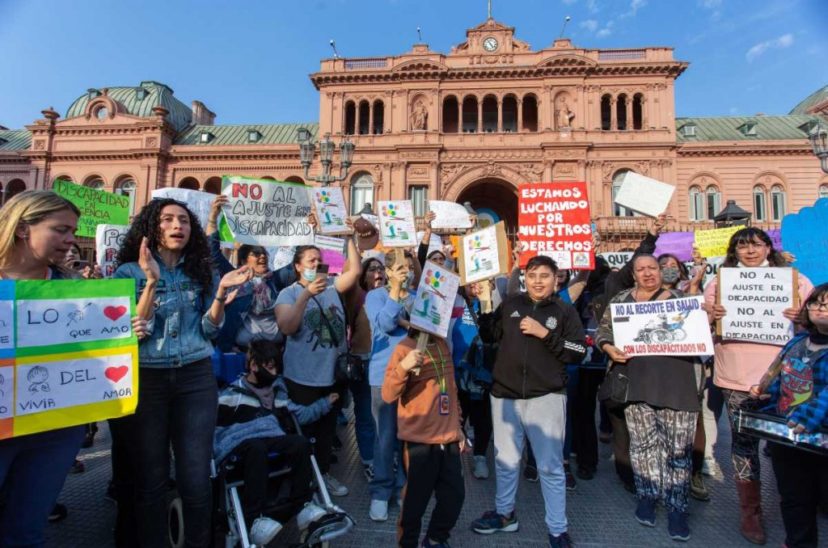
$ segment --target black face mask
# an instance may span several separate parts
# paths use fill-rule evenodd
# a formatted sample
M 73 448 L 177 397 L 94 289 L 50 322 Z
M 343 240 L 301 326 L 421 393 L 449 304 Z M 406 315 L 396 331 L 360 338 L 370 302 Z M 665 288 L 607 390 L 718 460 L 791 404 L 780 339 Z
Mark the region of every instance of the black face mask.
M 277 375 L 271 372 L 263 367 L 258 367 L 258 368 L 255 374 L 256 381 L 254 385 L 260 388 L 271 386 L 275 382 Z

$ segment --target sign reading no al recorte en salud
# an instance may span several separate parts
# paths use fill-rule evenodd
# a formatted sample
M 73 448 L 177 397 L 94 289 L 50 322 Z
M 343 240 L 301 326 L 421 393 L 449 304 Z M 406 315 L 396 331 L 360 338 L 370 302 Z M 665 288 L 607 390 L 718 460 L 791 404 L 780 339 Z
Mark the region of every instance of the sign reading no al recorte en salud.
M 519 186 L 519 237 L 522 248 L 519 262 L 522 267 L 535 255 L 545 255 L 554 259 L 561 269 L 594 269 L 594 251 L 592 239 L 592 229 L 586 182 L 555 182 L 553 183 L 527 183 Z
M 704 298 L 699 296 L 675 299 L 611 304 L 611 310 L 614 345 L 630 356 L 665 355 L 701 355 L 713 353 L 713 343 L 710 331 L 707 314 L 702 308 Z
M 138 346 L 131 327 L 131 318 L 134 313 L 135 280 L 110 280 L 0 281 L 0 439 L 4 439 L 117 417 L 133 413 L 137 405 L 138 385 Z
M 75 235 L 81 237 L 95 237 L 97 224 L 117 224 L 124 225 L 129 224 L 129 214 L 130 200 L 129 196 L 123 196 L 72 183 L 58 178 L 54 183 L 53 191 L 75 205 L 81 212 Z
M 223 176 L 222 181 L 222 194 L 228 196 L 230 202 L 223 207 L 223 221 L 220 229 L 222 240 L 269 247 L 304 245 L 313 245 L 314 235 L 308 220 L 312 207 L 307 189 L 304 185 L 236 176 Z
M 791 268 L 760 268 L 720 268 L 718 285 L 719 301 L 725 307 L 726 315 L 720 320 L 718 330 L 723 340 L 734 340 L 782 346 L 793 337 L 793 323 L 783 316 L 783 310 L 796 306 L 796 296 L 798 292 L 796 270 Z

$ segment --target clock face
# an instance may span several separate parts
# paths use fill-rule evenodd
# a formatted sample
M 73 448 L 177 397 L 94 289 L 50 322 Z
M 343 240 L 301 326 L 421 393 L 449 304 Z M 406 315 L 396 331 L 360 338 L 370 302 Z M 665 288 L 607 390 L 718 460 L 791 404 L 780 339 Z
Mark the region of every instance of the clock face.
M 487 51 L 491 52 L 495 51 L 498 47 L 498 41 L 493 37 L 489 37 L 483 40 L 483 48 Z

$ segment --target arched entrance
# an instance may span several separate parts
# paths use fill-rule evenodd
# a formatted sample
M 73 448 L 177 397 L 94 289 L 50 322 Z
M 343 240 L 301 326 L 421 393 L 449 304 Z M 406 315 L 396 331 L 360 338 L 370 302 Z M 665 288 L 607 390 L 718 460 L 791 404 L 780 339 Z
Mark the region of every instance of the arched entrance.
M 485 178 L 474 182 L 463 189 L 458 197 L 457 202 L 463 204 L 468 201 L 480 215 L 481 224 L 486 225 L 488 218 L 496 222 L 500 220 L 505 221 L 507 233 L 513 233 L 517 230 L 518 200 L 516 190 L 513 185 L 504 180 L 496 178 Z

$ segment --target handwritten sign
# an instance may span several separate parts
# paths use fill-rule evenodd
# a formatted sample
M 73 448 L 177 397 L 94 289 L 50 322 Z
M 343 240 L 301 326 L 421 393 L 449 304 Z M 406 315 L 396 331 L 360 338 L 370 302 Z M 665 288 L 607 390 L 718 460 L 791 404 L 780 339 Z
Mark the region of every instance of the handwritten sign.
M 606 260 L 611 269 L 621 269 L 626 265 L 633 256 L 633 252 L 602 252 L 597 255 Z
M 89 280 L 21 281 L 1 280 L 0 285 L 0 439 L 4 439 L 117 417 L 133 413 L 137 405 L 138 373 L 137 340 L 132 331 L 130 319 L 134 312 L 135 280 Z
M 305 185 L 236 176 L 224 176 L 222 180 L 222 194 L 228 196 L 230 202 L 223 207 L 224 219 L 221 232 L 222 240 L 233 239 L 239 243 L 269 247 L 313 244 L 314 238 L 313 231 L 307 220 L 312 208 Z
M 337 234 L 344 234 L 352 232 L 345 223 L 347 216 L 347 212 L 341 187 L 328 187 L 307 188 L 314 208 L 319 222 L 318 229 L 322 234 L 330 235 Z
M 452 309 L 460 283 L 460 279 L 458 275 L 428 260 L 424 267 L 410 315 L 410 322 L 412 326 L 422 331 L 446 338 L 448 333 Z
M 97 263 L 100 268 L 101 274 L 106 278 L 110 278 L 114 274 L 116 267 L 116 258 L 125 237 L 130 227 L 126 225 L 99 224 L 96 228 L 95 238 Z
M 472 227 L 470 216 L 468 212 L 462 204 L 446 201 L 429 200 L 428 205 L 429 210 L 435 213 L 436 216 L 431 225 L 433 230 L 437 231 L 446 230 L 467 229 Z
M 812 206 L 803 208 L 797 213 L 787 215 L 783 218 L 781 232 L 783 249 L 795 255 L 796 261 L 792 264 L 815 284 L 828 283 L 828 229 L 828 198 L 821 198 Z
M 496 224 L 474 232 L 461 238 L 459 267 L 460 271 L 461 283 L 464 285 L 478 281 L 492 278 L 508 272 L 509 255 L 504 223 L 501 221 Z
M 621 185 L 614 201 L 618 205 L 651 217 L 656 217 L 666 211 L 675 190 L 675 186 L 629 171 L 622 176 Z
M 160 188 L 152 191 L 152 198 L 166 198 L 175 200 L 184 203 L 187 207 L 198 219 L 203 230 L 206 229 L 211 208 L 216 195 L 211 193 L 183 188 L 167 187 L 169 188 Z
M 739 226 L 697 231 L 694 234 L 694 244 L 702 257 L 712 257 L 725 256 L 730 238 L 736 232 L 745 227 Z
M 519 238 L 523 247 L 519 261 L 521 266 L 525 266 L 529 259 L 539 254 L 552 257 L 561 269 L 594 269 L 594 254 L 587 186 L 585 182 L 558 182 L 556 183 L 527 183 L 519 186 Z
M 341 274 L 346 261 L 345 252 L 345 239 L 327 236 L 317 234 L 315 238 L 315 244 L 320 250 L 322 262 L 329 265 L 329 274 Z
M 120 224 L 125 225 L 129 223 L 129 216 L 130 200 L 129 196 L 123 196 L 75 184 L 58 178 L 54 183 L 53 191 L 74 204 L 81 212 L 75 235 L 82 237 L 95 237 L 97 224 Z
M 679 261 L 691 261 L 694 241 L 695 237 L 693 232 L 667 232 L 659 234 L 654 255 L 657 257 L 665 253 L 671 254 L 677 257 Z
M 719 322 L 719 331 L 723 340 L 734 340 L 781 346 L 787 343 L 793 337 L 793 324 L 782 315 L 783 310 L 794 306 L 796 290 L 795 271 L 791 268 L 720 268 L 718 286 L 720 304 L 726 308 L 726 315 Z
M 380 238 L 383 246 L 388 247 L 413 247 L 417 245 L 416 236 L 416 231 L 411 201 L 379 201 L 378 205 Z
M 698 296 L 677 299 L 611 304 L 611 311 L 614 345 L 630 356 L 666 355 L 683 356 L 713 354 L 713 343 L 706 312 L 702 308 L 705 298 Z

